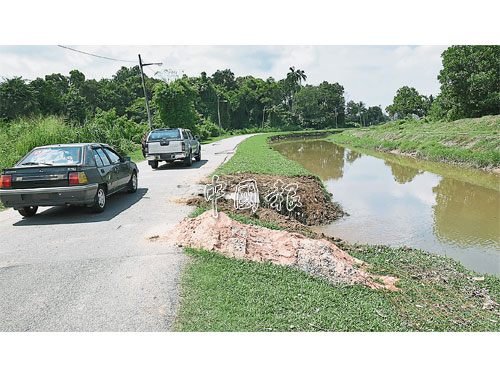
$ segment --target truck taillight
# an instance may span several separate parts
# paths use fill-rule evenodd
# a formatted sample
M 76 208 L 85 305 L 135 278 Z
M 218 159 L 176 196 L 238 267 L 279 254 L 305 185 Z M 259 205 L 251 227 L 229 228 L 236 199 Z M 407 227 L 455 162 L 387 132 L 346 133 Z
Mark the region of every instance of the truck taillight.
M 149 147 L 147 143 L 146 142 L 145 148 L 145 152 L 148 153 Z
M 12 176 L 10 175 L 1 175 L 0 178 L 0 188 L 5 187 L 12 187 Z
M 84 184 L 88 183 L 88 180 L 85 173 L 83 172 L 70 172 L 68 178 L 69 176 L 69 183 L 70 185 L 75 184 Z
M 183 151 L 185 151 L 185 142 L 181 142 L 182 150 Z

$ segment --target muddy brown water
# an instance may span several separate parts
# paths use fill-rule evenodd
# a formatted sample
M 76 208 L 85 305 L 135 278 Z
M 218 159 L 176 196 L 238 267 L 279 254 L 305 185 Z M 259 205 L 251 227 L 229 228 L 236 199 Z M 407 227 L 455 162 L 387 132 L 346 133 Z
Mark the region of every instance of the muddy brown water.
M 333 195 L 333 200 L 338 201 L 350 215 L 326 226 L 313 228 L 314 230 L 355 243 L 381 244 L 412 247 L 453 258 L 468 268 L 481 273 L 500 275 L 500 175 L 486 171 L 420 160 L 406 156 L 368 151 L 359 152 L 322 140 L 306 140 L 273 144 L 273 148 L 288 158 L 296 161 L 323 180 L 326 187 Z

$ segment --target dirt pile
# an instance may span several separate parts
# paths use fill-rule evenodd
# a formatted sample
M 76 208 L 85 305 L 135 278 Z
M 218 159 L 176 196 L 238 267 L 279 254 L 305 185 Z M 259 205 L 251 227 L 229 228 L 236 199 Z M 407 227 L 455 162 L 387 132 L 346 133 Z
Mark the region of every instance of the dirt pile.
M 339 205 L 331 201 L 331 195 L 325 191 L 321 182 L 316 176 L 288 176 L 256 174 L 245 172 L 229 175 L 221 175 L 219 178 L 227 183 L 226 192 L 229 194 L 236 192 L 237 186 L 240 182 L 251 179 L 255 180 L 259 191 L 260 206 L 255 215 L 249 210 L 235 210 L 232 199 L 220 199 L 218 204 L 221 209 L 241 215 L 247 216 L 251 213 L 254 218 L 276 223 L 279 226 L 281 222 L 293 219 L 305 225 L 326 225 L 346 214 Z M 274 185 L 278 180 L 282 181 L 284 185 L 297 184 L 296 195 L 300 197 L 300 202 L 301 206 L 295 207 L 290 213 L 286 208 L 284 203 L 281 210 L 277 211 L 269 208 L 265 201 L 266 194 L 274 189 Z M 200 201 L 191 200 L 188 204 L 199 204 Z M 211 183 L 208 179 L 205 183 Z
M 375 289 L 386 288 L 392 290 L 397 290 L 394 284 L 398 279 L 390 276 L 376 277 L 361 269 L 366 263 L 351 256 L 326 240 L 312 239 L 296 233 L 268 229 L 263 227 L 243 224 L 232 219 L 222 212 L 216 220 L 210 210 L 195 218 L 185 219 L 181 222 L 168 234 L 167 238 L 180 246 L 207 249 L 231 257 L 250 261 L 263 262 L 269 261 L 275 264 L 290 266 L 312 274 L 333 283 L 338 283 L 351 285 L 360 284 Z

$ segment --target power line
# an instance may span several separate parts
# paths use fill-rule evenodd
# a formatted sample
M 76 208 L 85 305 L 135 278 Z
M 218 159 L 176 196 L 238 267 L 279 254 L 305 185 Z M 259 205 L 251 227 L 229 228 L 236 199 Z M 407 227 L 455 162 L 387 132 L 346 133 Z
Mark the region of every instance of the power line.
M 71 48 L 66 46 L 60 45 L 57 46 L 66 49 L 83 54 L 99 58 L 115 61 L 122 62 L 133 63 L 137 63 L 137 61 L 125 60 L 112 58 L 98 55 L 82 51 Z

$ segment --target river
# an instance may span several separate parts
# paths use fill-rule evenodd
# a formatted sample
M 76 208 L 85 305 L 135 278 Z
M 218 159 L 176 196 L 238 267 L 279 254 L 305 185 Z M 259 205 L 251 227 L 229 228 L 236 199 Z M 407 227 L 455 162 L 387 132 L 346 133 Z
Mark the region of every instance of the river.
M 333 194 L 333 200 L 339 202 L 349 215 L 327 226 L 312 228 L 317 231 L 354 243 L 381 244 L 412 247 L 453 258 L 468 268 L 481 273 L 500 275 L 500 175 L 486 171 L 420 160 L 406 156 L 368 151 L 359 152 L 322 140 L 305 140 L 273 144 L 273 148 L 288 158 L 296 161 L 322 179 L 328 191 Z

